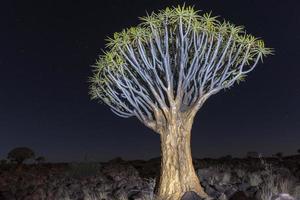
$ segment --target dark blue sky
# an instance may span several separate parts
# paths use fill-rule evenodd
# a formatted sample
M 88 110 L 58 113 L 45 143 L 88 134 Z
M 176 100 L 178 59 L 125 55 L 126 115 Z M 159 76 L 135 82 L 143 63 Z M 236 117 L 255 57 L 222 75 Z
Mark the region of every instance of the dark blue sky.
M 86 153 L 90 159 L 105 160 L 118 156 L 128 159 L 144 159 L 160 156 L 159 136 L 148 129 L 134 118 L 122 119 L 112 113 L 105 105 L 89 100 L 87 78 L 91 73 L 91 67 L 103 47 L 105 38 L 115 32 L 138 23 L 138 18 L 148 12 L 177 4 L 183 1 L 164 1 L 142 0 L 123 1 L 119 0 L 99 1 L 23 1 L 1 1 L 0 65 L 0 159 L 5 157 L 9 150 L 18 146 L 27 146 L 33 148 L 38 155 L 43 155 L 51 161 L 67 161 L 83 159 Z M 233 155 L 242 156 L 248 151 L 257 151 L 269 155 L 280 151 L 290 155 L 300 148 L 300 68 L 299 64 L 300 54 L 300 3 L 296 0 L 277 1 L 245 0 L 198 0 L 196 1 L 185 1 L 187 5 L 194 5 L 197 10 L 210 11 L 238 25 L 245 25 L 248 32 L 264 39 L 267 45 L 275 49 L 276 55 L 268 58 L 253 71 L 244 83 L 210 98 L 195 119 L 192 137 L 192 152 L 195 157 Z

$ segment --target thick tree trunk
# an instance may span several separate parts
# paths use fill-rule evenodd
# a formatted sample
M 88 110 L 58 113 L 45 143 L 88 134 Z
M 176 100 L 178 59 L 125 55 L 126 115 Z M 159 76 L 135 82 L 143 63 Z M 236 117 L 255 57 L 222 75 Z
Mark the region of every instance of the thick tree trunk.
M 179 118 L 169 121 L 166 127 L 161 132 L 161 152 L 162 156 L 161 163 L 161 172 L 157 194 L 159 199 L 166 200 L 179 200 L 183 196 L 185 192 L 189 191 L 193 191 L 197 193 L 200 197 L 207 197 L 207 195 L 202 188 L 193 166 L 191 152 L 190 144 L 191 134 L 191 129 L 193 120 L 181 119 Z

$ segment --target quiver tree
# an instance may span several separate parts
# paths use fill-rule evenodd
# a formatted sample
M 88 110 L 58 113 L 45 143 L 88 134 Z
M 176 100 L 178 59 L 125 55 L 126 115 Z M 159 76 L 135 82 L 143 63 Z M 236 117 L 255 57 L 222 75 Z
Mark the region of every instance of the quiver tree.
M 162 199 L 178 200 L 186 191 L 194 191 L 203 197 L 207 196 L 201 187 L 192 164 L 190 142 L 193 120 L 197 112 L 208 98 L 225 88 L 229 88 L 236 82 L 243 80 L 246 75 L 251 72 L 263 57 L 271 53 L 271 49 L 265 47 L 263 41 L 245 33 L 243 28 L 225 21 L 221 22 L 209 14 L 200 15 L 191 7 L 184 7 L 168 8 L 141 18 L 142 23 L 135 27 L 130 28 L 114 34 L 112 38 L 108 38 L 107 49 L 99 58 L 94 67 L 93 75 L 90 79 L 90 94 L 93 99 L 99 99 L 108 105 L 115 114 L 125 118 L 135 116 L 145 125 L 160 135 L 161 141 L 161 173 L 158 191 L 158 196 Z

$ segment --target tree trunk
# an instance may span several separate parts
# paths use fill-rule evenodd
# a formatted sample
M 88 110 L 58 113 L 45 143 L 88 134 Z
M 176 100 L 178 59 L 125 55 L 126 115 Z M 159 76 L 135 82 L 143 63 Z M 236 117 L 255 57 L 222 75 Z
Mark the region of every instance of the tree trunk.
M 192 191 L 196 192 L 202 198 L 207 196 L 200 184 L 199 180 L 195 172 L 192 161 L 191 150 L 190 145 L 191 133 L 191 129 L 193 120 L 182 120 L 178 118 L 174 120 L 170 120 L 166 127 L 161 132 L 161 152 L 162 156 L 161 163 L 161 171 L 158 189 L 157 194 L 159 199 L 166 200 L 179 200 L 183 196 L 185 192 Z

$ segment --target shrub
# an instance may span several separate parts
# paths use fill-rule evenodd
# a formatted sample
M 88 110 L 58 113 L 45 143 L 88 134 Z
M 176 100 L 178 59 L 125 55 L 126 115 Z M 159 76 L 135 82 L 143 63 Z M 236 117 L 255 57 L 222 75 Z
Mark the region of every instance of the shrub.
M 46 161 L 45 157 L 41 156 L 40 156 L 36 158 L 35 161 L 40 164 L 40 163 L 44 163 Z
M 249 183 L 252 187 L 259 186 L 262 182 L 262 180 L 260 174 L 256 173 L 251 173 L 248 175 L 249 179 Z
M 295 183 L 293 179 L 289 177 L 281 177 L 273 169 L 271 164 L 266 162 L 261 156 L 260 159 L 262 165 L 264 169 L 264 175 L 262 176 L 263 180 L 263 184 L 261 186 L 261 190 L 259 194 L 259 199 L 264 200 L 270 200 L 277 195 L 284 193 L 288 193 L 292 194 L 294 191 L 294 195 L 297 192 L 293 190 Z
M 0 165 L 3 165 L 7 164 L 7 160 L 6 159 L 2 159 L 1 161 L 0 159 Z
M 79 178 L 93 176 L 97 175 L 101 167 L 102 166 L 98 163 L 94 162 L 75 162 L 70 164 L 68 169 L 66 173 L 69 176 L 75 178 Z
M 283 157 L 283 153 L 281 152 L 279 152 L 275 154 L 277 156 L 275 157 L 282 158 Z
M 248 153 L 247 151 L 246 157 L 249 158 L 259 158 L 259 156 L 260 156 L 258 152 L 253 151 L 249 151 Z

